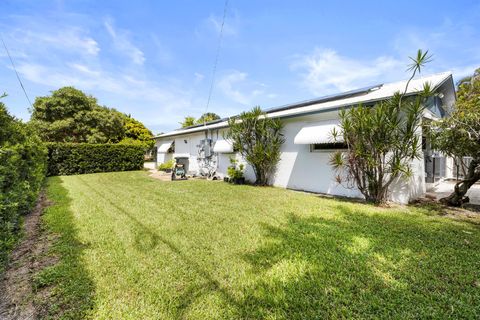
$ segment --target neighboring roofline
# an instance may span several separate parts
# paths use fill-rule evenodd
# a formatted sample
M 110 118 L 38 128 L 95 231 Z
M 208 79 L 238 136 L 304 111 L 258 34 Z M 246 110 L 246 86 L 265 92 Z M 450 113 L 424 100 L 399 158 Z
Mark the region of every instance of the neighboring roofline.
M 385 84 L 381 84 L 360 89 L 349 91 L 342 93 L 299 102 L 271 108 L 264 110 L 267 115 L 273 113 L 307 106 L 332 101 L 349 98 L 354 96 L 367 94 L 376 88 L 383 86 Z M 228 127 L 228 123 L 218 126 L 210 127 L 213 125 L 219 124 L 222 122 L 226 122 L 231 118 L 237 117 L 232 115 L 232 117 L 219 119 L 205 123 L 178 129 L 173 131 L 155 136 L 154 138 L 160 138 L 191 134 L 208 130 L 215 130 Z M 286 119 L 334 111 L 344 108 L 350 108 L 361 103 L 362 104 L 370 104 L 391 98 L 392 95 L 380 98 L 363 101 L 356 103 L 346 103 L 318 110 L 301 112 L 293 114 L 274 116 L 272 118 Z M 441 87 L 449 79 L 454 86 L 452 72 L 448 72 L 449 75 L 435 86 L 431 91 L 434 91 Z M 416 95 L 419 91 L 407 93 L 406 96 Z M 427 76 L 428 77 L 436 75 L 435 73 Z M 436 73 L 439 74 L 448 73 L 446 72 Z

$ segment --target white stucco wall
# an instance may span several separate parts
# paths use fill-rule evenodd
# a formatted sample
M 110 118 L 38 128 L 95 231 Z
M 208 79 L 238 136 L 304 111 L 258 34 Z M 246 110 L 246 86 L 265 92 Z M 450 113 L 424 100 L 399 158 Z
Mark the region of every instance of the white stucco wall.
M 284 121 L 284 131 L 285 142 L 282 147 L 281 152 L 281 157 L 273 183 L 275 186 L 299 190 L 352 197 L 360 197 L 361 195 L 358 191 L 346 188 L 338 184 L 335 180 L 335 172 L 329 164 L 330 156 L 335 151 L 310 152 L 310 145 L 306 145 L 294 144 L 294 139 L 296 135 L 303 127 L 308 126 L 320 121 L 336 119 L 337 113 L 333 112 L 299 118 L 295 118 Z
M 310 145 L 302 145 L 294 144 L 294 139 L 297 133 L 304 127 L 325 120 L 332 120 L 338 118 L 338 112 L 332 112 L 293 118 L 284 120 L 284 133 L 285 141 L 281 150 L 281 159 L 278 165 L 276 174 L 273 181 L 274 186 L 298 190 L 350 197 L 363 198 L 358 190 L 344 187 L 335 181 L 335 173 L 329 162 L 332 151 L 310 152 Z M 396 181 L 392 188 L 391 199 L 396 202 L 406 203 L 410 200 L 419 196 L 425 192 L 424 161 L 423 158 L 412 161 L 413 176 L 407 180 Z M 197 158 L 199 141 L 205 138 L 205 132 L 198 133 L 156 140 L 158 146 L 164 141 L 175 140 L 175 154 L 185 153 L 190 154 L 188 172 L 198 172 L 198 165 Z M 228 153 L 230 154 L 216 154 L 217 166 L 217 174 L 221 179 L 227 175 L 227 169 L 230 164 L 229 158 L 233 156 L 246 166 L 245 175 L 247 181 L 253 182 L 256 178 L 252 169 L 238 154 Z M 208 131 L 208 137 L 215 141 L 223 138 L 223 130 Z

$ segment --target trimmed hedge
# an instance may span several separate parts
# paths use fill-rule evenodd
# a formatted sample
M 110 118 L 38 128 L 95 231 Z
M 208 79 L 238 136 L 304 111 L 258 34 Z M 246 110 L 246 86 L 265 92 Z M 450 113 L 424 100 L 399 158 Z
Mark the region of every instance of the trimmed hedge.
M 48 153 L 48 176 L 82 174 L 91 173 L 121 171 L 140 170 L 143 168 L 145 147 L 140 145 L 108 144 L 69 143 L 47 143 Z
M 0 103 L 0 272 L 2 271 L 9 251 L 12 249 L 18 238 L 20 227 L 21 215 L 28 213 L 34 206 L 45 177 L 46 169 L 47 151 L 45 146 L 29 126 L 9 115 L 3 103 Z

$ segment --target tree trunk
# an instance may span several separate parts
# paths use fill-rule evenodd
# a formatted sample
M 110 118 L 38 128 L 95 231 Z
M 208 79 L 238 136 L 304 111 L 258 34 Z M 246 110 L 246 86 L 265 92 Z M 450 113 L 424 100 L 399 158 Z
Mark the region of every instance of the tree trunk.
M 441 198 L 440 201 L 441 203 L 457 207 L 461 206 L 465 203 L 469 203 L 469 197 L 465 196 L 470 187 L 477 182 L 480 178 L 480 171 L 477 169 L 480 164 L 480 159 L 475 158 L 471 161 L 469 165 L 467 174 L 464 180 L 457 182 L 454 188 L 454 192 L 447 197 Z

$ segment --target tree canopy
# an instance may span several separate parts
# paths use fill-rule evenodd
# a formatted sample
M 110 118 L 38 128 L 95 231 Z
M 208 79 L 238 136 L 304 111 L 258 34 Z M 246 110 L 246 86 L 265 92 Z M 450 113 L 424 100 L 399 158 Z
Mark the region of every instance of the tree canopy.
M 99 105 L 96 98 L 81 91 L 73 87 L 64 87 L 52 92 L 50 96 L 38 97 L 34 101 L 31 119 L 31 123 L 37 130 L 44 141 L 58 142 L 115 143 L 128 140 L 144 143 L 149 146 L 152 144 L 150 140 L 153 136 L 149 130 L 140 122 L 114 109 Z
M 212 121 L 220 119 L 220 117 L 218 114 L 210 112 L 209 112 L 202 114 L 201 117 L 196 120 L 197 125 L 198 124 L 201 124 Z
M 465 196 L 469 188 L 475 183 L 480 180 L 480 68 L 475 71 L 473 75 L 463 79 L 458 83 L 457 98 L 455 106 L 450 115 L 446 118 L 433 122 L 430 130 L 432 138 L 432 147 L 443 152 L 448 156 L 453 157 L 460 166 L 464 166 L 463 157 L 473 157 L 468 166 L 464 169 L 465 177 L 455 185 L 453 193 L 449 196 L 440 200 L 444 203 L 455 206 L 459 206 L 470 200 Z
M 183 128 L 195 125 L 195 118 L 191 116 L 186 116 L 182 122 L 180 122 L 181 127 Z
M 234 147 L 253 168 L 256 178 L 255 184 L 260 185 L 268 185 L 270 182 L 280 158 L 280 149 L 285 140 L 281 131 L 283 127 L 282 123 L 279 118 L 274 119 L 266 117 L 266 114 L 257 106 L 250 111 L 241 113 L 238 117 L 231 118 L 228 122 L 229 127 L 225 135 L 226 138 L 232 140 Z
M 207 112 L 203 114 L 197 119 L 194 118 L 196 117 L 190 116 L 186 116 L 182 122 L 180 123 L 182 127 L 183 128 L 191 126 L 198 124 L 201 124 L 220 119 L 221 118 L 218 114 L 210 112 Z
M 125 137 L 119 142 L 122 143 L 135 144 L 142 143 L 150 147 L 153 147 L 154 143 L 152 132 L 147 128 L 139 121 L 134 119 L 129 115 L 124 117 L 124 123 Z

